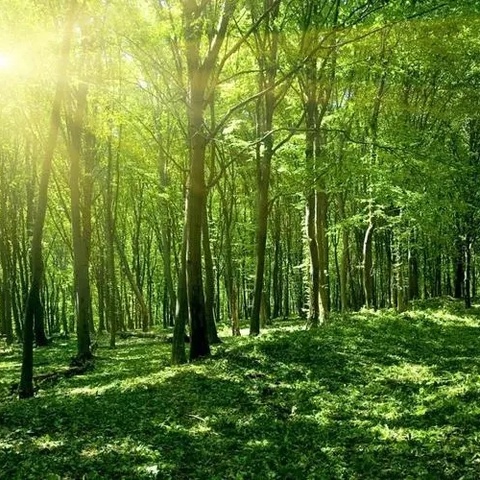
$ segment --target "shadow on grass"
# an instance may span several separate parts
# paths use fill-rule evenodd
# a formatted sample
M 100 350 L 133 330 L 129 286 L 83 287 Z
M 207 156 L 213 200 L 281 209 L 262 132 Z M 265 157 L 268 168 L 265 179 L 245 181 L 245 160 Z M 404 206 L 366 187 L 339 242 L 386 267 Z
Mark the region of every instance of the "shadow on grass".
M 48 473 L 62 478 L 257 479 L 407 479 L 474 479 L 480 476 L 478 465 L 479 411 L 478 360 L 475 353 L 480 346 L 476 327 L 454 323 L 441 324 L 424 315 L 413 319 L 368 313 L 341 320 L 317 331 L 277 332 L 256 338 L 227 339 L 211 360 L 175 369 L 167 368 L 169 349 L 152 342 L 122 344 L 115 352 L 101 348 L 96 372 L 64 382 L 44 395 L 26 402 L 11 402 L 0 407 L 0 462 L 4 478 L 45 478 Z

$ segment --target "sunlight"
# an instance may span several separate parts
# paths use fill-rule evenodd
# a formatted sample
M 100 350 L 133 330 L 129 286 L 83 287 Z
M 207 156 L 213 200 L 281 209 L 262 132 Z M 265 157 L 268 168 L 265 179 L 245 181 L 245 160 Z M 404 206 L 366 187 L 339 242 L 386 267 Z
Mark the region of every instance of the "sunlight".
M 13 62 L 11 57 L 7 54 L 0 52 L 0 71 L 6 71 L 11 69 L 13 65 Z

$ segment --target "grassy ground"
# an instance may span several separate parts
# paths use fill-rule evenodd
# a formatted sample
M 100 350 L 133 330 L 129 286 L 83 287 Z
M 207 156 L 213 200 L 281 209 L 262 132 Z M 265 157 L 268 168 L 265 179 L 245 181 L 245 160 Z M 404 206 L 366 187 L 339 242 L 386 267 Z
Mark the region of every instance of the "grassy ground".
M 226 338 L 210 360 L 176 368 L 168 367 L 169 345 L 148 339 L 121 341 L 115 351 L 100 347 L 94 372 L 44 385 L 35 399 L 21 402 L 7 395 L 7 384 L 18 379 L 20 357 L 18 349 L 0 349 L 0 478 L 5 479 L 164 479 L 480 479 L 480 318 L 475 310 L 467 316 L 452 303 L 450 307 L 426 308 L 405 314 L 363 312 L 334 320 L 329 326 L 314 332 L 278 322 L 272 330 L 257 338 Z M 54 346 L 36 352 L 37 374 L 67 365 L 75 343 L 58 341 Z

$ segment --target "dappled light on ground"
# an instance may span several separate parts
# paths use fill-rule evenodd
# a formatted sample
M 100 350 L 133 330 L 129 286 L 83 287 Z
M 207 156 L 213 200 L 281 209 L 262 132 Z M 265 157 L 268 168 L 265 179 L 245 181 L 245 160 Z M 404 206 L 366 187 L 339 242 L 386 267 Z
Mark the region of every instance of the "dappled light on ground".
M 175 368 L 168 367 L 169 346 L 159 341 L 123 341 L 116 350 L 100 347 L 95 370 L 86 374 L 43 386 L 36 399 L 21 402 L 7 396 L 5 378 L 2 384 L 2 403 L 0 409 L 0 460 L 3 478 L 134 478 L 215 479 L 272 478 L 351 479 L 355 478 L 472 479 L 480 477 L 478 448 L 480 425 L 479 320 L 473 315 L 431 309 L 404 314 L 364 312 L 334 319 L 329 326 L 310 332 L 299 327 L 282 330 L 280 322 L 260 337 L 225 338 L 210 360 Z M 61 367 L 63 358 L 55 345 L 36 354 L 44 370 Z M 10 353 L 1 353 L 0 368 L 9 381 L 15 381 L 19 366 Z

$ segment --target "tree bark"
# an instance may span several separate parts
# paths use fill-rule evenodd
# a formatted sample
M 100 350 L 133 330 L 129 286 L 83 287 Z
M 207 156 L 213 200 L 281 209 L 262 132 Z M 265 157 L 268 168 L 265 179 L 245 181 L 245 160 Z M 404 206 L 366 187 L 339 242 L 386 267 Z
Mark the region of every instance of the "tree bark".
M 320 319 L 323 324 L 327 322 L 330 309 L 329 278 L 328 272 L 329 270 L 329 252 L 327 232 L 327 219 L 328 199 L 323 182 L 321 180 L 321 184 L 317 190 L 316 195 L 316 214 L 317 236 L 319 267 L 319 275 Z
M 209 84 L 215 78 L 218 56 L 225 37 L 230 17 L 235 7 L 235 2 L 228 0 L 223 4 L 223 9 L 218 20 L 216 33 L 209 41 L 207 52 L 204 58 L 201 57 L 201 44 L 205 33 L 202 28 L 203 21 L 206 17 L 204 4 L 199 6 L 195 0 L 183 0 L 184 32 L 186 51 L 188 86 L 187 112 L 188 122 L 189 172 L 186 206 L 187 266 L 187 285 L 190 325 L 191 329 L 190 360 L 210 356 L 210 346 L 208 340 L 202 270 L 202 224 L 207 195 L 205 183 L 205 161 L 207 141 L 205 129 L 205 108 L 208 103 L 208 89 L 215 87 Z
M 205 207 L 203 218 L 202 240 L 203 246 L 205 270 L 205 308 L 208 339 L 210 344 L 217 344 L 222 342 L 218 336 L 215 320 L 214 310 L 215 302 L 215 283 L 212 254 L 210 244 L 210 239 L 206 205 Z
M 472 258 L 472 241 L 469 234 L 467 235 L 465 243 L 465 265 L 464 288 L 464 296 L 465 308 L 470 309 L 472 306 L 471 283 Z
M 66 88 L 66 79 L 71 40 L 76 8 L 76 2 L 72 0 L 66 22 L 62 43 L 58 72 L 58 79 L 53 102 L 46 148 L 42 163 L 40 183 L 38 194 L 37 205 L 33 228 L 31 253 L 32 275 L 31 282 L 26 302 L 23 338 L 23 347 L 21 377 L 19 387 L 19 398 L 28 398 L 34 396 L 33 379 L 33 332 L 34 320 L 43 316 L 43 308 L 40 302 L 40 291 L 43 273 L 42 243 L 48 196 L 48 189 L 53 157 L 61 121 L 61 109 Z
M 89 273 L 88 253 L 83 231 L 80 183 L 83 176 L 81 166 L 82 134 L 87 98 L 87 85 L 83 83 L 78 87 L 76 111 L 69 124 L 70 136 L 69 149 L 70 167 L 71 219 L 73 247 L 75 304 L 77 332 L 77 362 L 82 363 L 92 358 L 90 347 L 90 324 L 93 323 L 92 317 L 91 296 Z
M 186 224 L 185 224 L 182 244 L 180 254 L 180 262 L 178 276 L 176 302 L 176 311 L 173 338 L 172 347 L 172 365 L 178 365 L 183 364 L 187 362 L 185 347 L 185 331 L 188 321 L 188 306 L 186 262 L 186 253 L 187 243 Z
M 271 164 L 274 153 L 273 122 L 274 112 L 276 107 L 275 82 L 277 71 L 278 40 L 279 36 L 275 26 L 275 21 L 279 11 L 279 4 L 272 0 L 265 0 L 264 9 L 266 14 L 262 35 L 255 31 L 258 46 L 257 53 L 257 60 L 259 68 L 259 91 L 265 91 L 265 94 L 257 101 L 257 138 L 263 138 L 262 142 L 257 144 L 256 154 L 257 170 L 257 205 L 255 242 L 256 246 L 256 261 L 254 295 L 252 313 L 250 320 L 250 335 L 258 335 L 260 331 L 260 313 L 263 295 L 267 233 L 269 210 L 269 193 L 271 170 Z
M 340 267 L 340 303 L 342 312 L 346 312 L 350 307 L 348 299 L 348 274 L 350 270 L 349 241 L 348 230 L 344 224 L 341 229 L 341 235 L 342 243 Z M 338 196 L 338 206 L 341 222 L 346 220 L 344 195 L 341 192 Z
M 365 299 L 365 304 L 367 308 L 375 308 L 374 302 L 373 283 L 373 255 L 372 250 L 374 226 L 373 222 L 371 219 L 365 234 L 363 245 L 363 279 Z

